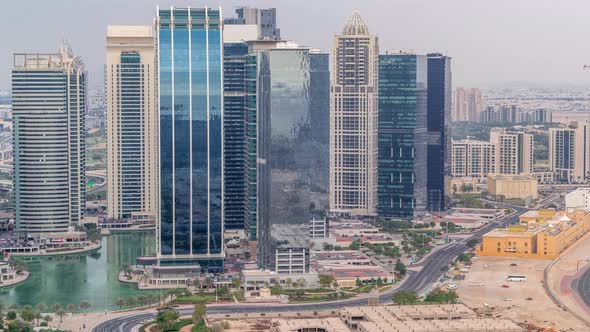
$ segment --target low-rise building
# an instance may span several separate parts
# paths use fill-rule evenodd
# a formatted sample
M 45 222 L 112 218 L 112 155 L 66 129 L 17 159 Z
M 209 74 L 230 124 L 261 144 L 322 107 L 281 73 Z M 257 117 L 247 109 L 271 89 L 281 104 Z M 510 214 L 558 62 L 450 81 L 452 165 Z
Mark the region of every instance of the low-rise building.
M 275 264 L 276 270 L 278 274 L 302 274 L 310 272 L 310 265 L 309 248 L 299 247 L 296 248 L 292 247 L 281 247 L 276 249 L 275 258 Z
M 490 194 L 499 196 L 501 195 L 508 199 L 530 199 L 534 200 L 538 198 L 538 180 L 534 177 L 523 175 L 512 175 L 488 174 L 488 191 Z
M 394 274 L 385 270 L 382 266 L 368 265 L 361 266 L 345 265 L 328 265 L 317 269 L 318 275 L 328 275 L 332 276 L 340 287 L 355 287 L 359 283 L 373 283 L 380 279 L 384 283 L 392 283 L 396 280 Z
M 579 188 L 565 195 L 565 207 L 568 212 L 572 212 L 579 209 L 587 211 L 590 211 L 590 188 Z
M 246 292 L 258 292 L 261 288 L 272 285 L 279 285 L 285 288 L 291 288 L 293 283 L 301 283 L 304 287 L 302 288 L 317 288 L 319 285 L 318 273 L 311 269 L 309 273 L 279 274 L 275 271 L 250 269 L 245 269 L 241 271 L 242 286 Z
M 311 259 L 312 264 L 315 268 L 320 267 L 326 267 L 331 265 L 335 265 L 339 266 L 343 265 L 356 266 L 362 266 L 371 265 L 370 258 L 362 252 L 354 250 L 341 250 L 337 251 L 320 251 L 312 252 Z
M 520 216 L 520 223 L 504 229 L 494 229 L 483 236 L 482 244 L 477 250 L 478 255 L 487 256 L 542 258 L 553 259 L 558 257 L 561 252 L 570 246 L 590 230 L 590 213 L 582 210 L 576 210 L 570 213 L 562 212 L 557 212 L 553 209 L 545 209 L 537 211 L 530 211 Z
M 309 222 L 309 234 L 310 238 L 315 239 L 320 239 L 329 237 L 329 222 L 327 218 L 317 218 L 313 217 Z

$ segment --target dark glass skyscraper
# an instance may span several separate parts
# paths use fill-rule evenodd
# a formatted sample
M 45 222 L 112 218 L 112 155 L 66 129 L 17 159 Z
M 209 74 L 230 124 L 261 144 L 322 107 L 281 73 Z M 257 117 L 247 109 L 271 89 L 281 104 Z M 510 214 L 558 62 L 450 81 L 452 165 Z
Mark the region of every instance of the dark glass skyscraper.
M 401 52 L 388 54 L 379 56 L 379 95 L 378 140 L 378 208 L 379 216 L 386 218 L 411 220 L 424 213 L 426 206 L 426 133 L 427 125 L 426 121 L 427 105 L 427 56 Z
M 222 78 L 223 71 L 222 58 L 222 23 L 220 10 L 208 8 L 175 8 L 171 9 L 159 9 L 156 21 L 158 78 L 160 114 L 159 118 L 160 186 L 160 211 L 157 232 L 158 242 L 157 253 L 159 265 L 219 265 L 223 256 L 223 147 L 222 124 L 223 95 Z
M 427 126 L 428 134 L 427 165 L 427 207 L 429 211 L 442 211 L 446 209 L 447 203 L 445 200 L 445 186 L 448 185 L 451 170 L 450 157 L 450 146 L 451 98 L 452 95 L 451 58 L 437 53 L 427 55 L 428 63 L 428 76 Z
M 326 159 L 328 152 L 328 146 L 318 140 L 312 129 L 313 125 L 312 94 L 310 87 L 317 83 L 312 83 L 312 68 L 309 49 L 289 45 L 263 52 L 268 54 L 270 79 L 260 81 L 270 83 L 270 111 L 266 117 L 262 112 L 263 119 L 258 119 L 260 136 L 258 145 L 263 148 L 257 157 L 266 168 L 260 174 L 259 182 L 267 184 L 260 187 L 259 199 L 263 202 L 270 202 L 268 211 L 259 217 L 259 261 L 264 268 L 272 267 L 275 246 L 272 241 L 271 224 L 302 224 L 308 222 L 312 209 L 321 207 L 322 201 L 327 203 L 327 188 L 325 180 L 328 176 L 327 169 L 322 167 L 322 159 Z M 260 98 L 264 98 L 266 89 L 262 88 L 259 93 Z M 317 96 L 319 105 L 322 97 Z M 320 64 L 317 68 L 324 68 Z
M 247 84 L 248 48 L 247 43 L 224 43 L 224 50 L 224 163 L 224 206 L 225 228 L 230 229 L 248 229 L 248 170 L 248 114 L 247 110 L 248 98 Z

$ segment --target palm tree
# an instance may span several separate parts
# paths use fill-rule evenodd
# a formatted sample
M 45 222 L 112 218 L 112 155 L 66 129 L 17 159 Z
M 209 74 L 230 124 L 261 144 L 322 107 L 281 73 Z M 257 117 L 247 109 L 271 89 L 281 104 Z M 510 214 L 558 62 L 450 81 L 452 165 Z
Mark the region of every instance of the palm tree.
M 86 301 L 82 301 L 79 305 L 79 308 L 84 311 L 90 308 L 91 306 L 91 304 L 90 303 Z M 86 314 L 85 312 L 84 314 Z
M 206 277 L 205 282 L 206 286 L 208 290 L 212 287 L 214 282 L 213 278 L 209 276 L 210 277 Z
M 55 314 L 56 313 L 62 309 L 62 308 L 59 304 L 56 304 L 52 305 L 52 310 Z
M 50 322 L 54 319 L 49 315 L 44 315 L 42 319 L 48 324 L 50 323 L 48 322 Z
M 119 298 L 115 301 L 115 305 L 119 307 L 119 309 L 123 309 L 121 308 L 126 305 L 124 304 L 126 303 L 124 299 L 123 298 Z
M 126 306 L 128 307 L 132 307 L 136 306 L 137 302 L 136 298 L 134 297 L 130 297 L 128 298 L 127 298 L 125 302 L 126 302 Z
M 67 313 L 62 309 L 61 309 L 56 312 L 56 314 L 59 318 L 60 316 L 60 323 L 64 322 L 63 321 L 63 317 L 67 315 Z
M 42 303 L 40 303 L 36 305 L 36 307 L 39 312 L 43 312 L 49 308 L 46 307 L 48 306 Z
M 76 305 L 72 304 L 68 304 L 66 307 L 66 311 L 72 314 L 77 308 Z
M 197 278 L 193 280 L 192 283 L 195 288 L 200 291 L 202 286 L 201 283 L 200 279 L 198 278 Z
M 43 316 L 40 311 L 35 311 L 33 316 L 36 321 L 37 321 L 37 325 L 39 325 L 40 321 Z

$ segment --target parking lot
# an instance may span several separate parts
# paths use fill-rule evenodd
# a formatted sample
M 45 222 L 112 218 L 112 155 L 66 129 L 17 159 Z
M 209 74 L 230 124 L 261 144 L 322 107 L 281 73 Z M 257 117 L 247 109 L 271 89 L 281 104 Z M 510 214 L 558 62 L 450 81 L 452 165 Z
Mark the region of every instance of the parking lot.
M 541 259 L 507 258 L 496 257 L 479 257 L 466 274 L 465 280 L 459 281 L 457 290 L 461 301 L 472 308 L 476 308 L 480 311 L 486 312 L 519 322 L 529 322 L 541 327 L 554 327 L 561 331 L 569 330 L 578 331 L 588 331 L 587 327 L 577 320 L 570 314 L 557 307 L 545 292 L 542 282 L 544 269 L 552 261 Z M 523 282 L 506 281 L 508 275 L 527 275 L 527 281 Z

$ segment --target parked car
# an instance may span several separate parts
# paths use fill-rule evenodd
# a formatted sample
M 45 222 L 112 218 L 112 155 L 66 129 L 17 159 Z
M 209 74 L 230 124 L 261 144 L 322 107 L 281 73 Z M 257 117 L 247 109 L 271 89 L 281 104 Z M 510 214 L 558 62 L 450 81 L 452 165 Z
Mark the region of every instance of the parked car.
M 510 286 L 505 284 L 504 284 L 500 287 L 505 288 L 510 288 Z

